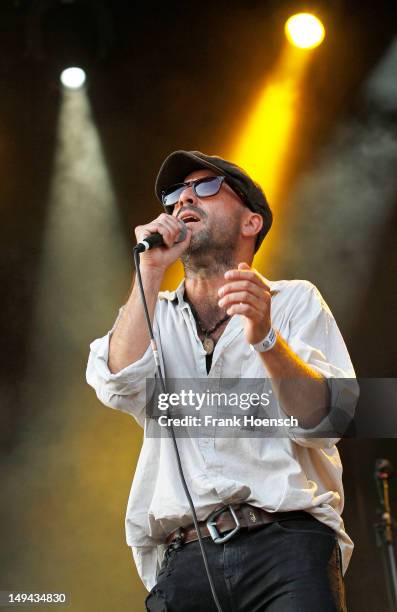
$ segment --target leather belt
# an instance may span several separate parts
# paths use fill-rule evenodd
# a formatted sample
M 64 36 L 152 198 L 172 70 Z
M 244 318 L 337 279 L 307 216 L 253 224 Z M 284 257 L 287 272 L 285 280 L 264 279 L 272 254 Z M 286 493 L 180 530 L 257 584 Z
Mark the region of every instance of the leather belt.
M 202 537 L 211 537 L 215 543 L 223 543 L 229 540 L 242 528 L 252 529 L 276 521 L 295 518 L 303 518 L 311 520 L 316 520 L 311 514 L 304 511 L 272 512 L 268 512 L 264 510 L 245 503 L 240 505 L 235 505 L 223 506 L 210 514 L 206 521 L 202 521 L 198 523 L 200 533 Z M 167 537 L 165 541 L 166 546 L 177 541 L 187 543 L 198 540 L 198 534 L 193 524 L 186 527 L 173 530 Z

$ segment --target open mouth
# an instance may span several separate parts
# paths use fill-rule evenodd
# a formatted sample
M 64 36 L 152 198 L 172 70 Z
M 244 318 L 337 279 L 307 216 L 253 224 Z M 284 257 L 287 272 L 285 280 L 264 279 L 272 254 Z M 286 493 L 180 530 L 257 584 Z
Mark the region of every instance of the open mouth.
M 182 216 L 181 215 L 181 219 L 185 224 L 190 223 L 195 223 L 200 221 L 200 218 L 194 214 L 192 213 L 187 213 Z

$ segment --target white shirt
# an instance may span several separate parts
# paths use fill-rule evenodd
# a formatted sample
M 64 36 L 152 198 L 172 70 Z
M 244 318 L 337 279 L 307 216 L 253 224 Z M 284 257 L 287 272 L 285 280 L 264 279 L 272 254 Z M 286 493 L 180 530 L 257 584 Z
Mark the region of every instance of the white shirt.
M 335 444 L 339 439 L 299 437 L 300 429 L 296 427 L 286 438 L 210 438 L 178 438 L 178 445 L 185 476 L 197 512 L 198 520 L 203 520 L 218 506 L 231 503 L 246 502 L 269 511 L 305 510 L 334 529 L 338 536 L 345 573 L 354 545 L 345 531 L 341 515 L 344 503 L 341 460 Z M 157 570 L 164 551 L 163 543 L 167 534 L 177 527 L 191 525 L 192 518 L 178 474 L 172 441 L 166 437 L 153 438 L 145 435 L 128 502 L 125 525 L 127 544 L 131 547 L 140 577 L 149 591 L 155 584 Z M 156 305 L 153 328 L 160 353 L 163 371 L 168 378 L 264 378 L 269 376 L 258 353 L 245 340 L 242 316 L 236 315 L 231 318 L 215 347 L 210 372 L 207 376 L 205 354 L 189 304 L 184 299 L 184 282 L 173 292 L 160 292 Z M 266 279 L 272 293 L 271 312 L 273 326 L 301 359 L 327 378 L 354 379 L 355 373 L 344 342 L 333 316 L 316 287 L 309 282 L 300 280 L 271 282 Z M 150 345 L 141 359 L 114 374 L 108 368 L 109 339 L 118 320 L 104 337 L 91 342 L 87 371 L 87 381 L 95 390 L 102 404 L 131 414 L 141 426 L 145 428 L 146 378 L 155 376 L 155 364 Z M 330 431 L 328 416 L 314 429 Z M 348 408 L 353 414 L 358 391 L 348 401 Z

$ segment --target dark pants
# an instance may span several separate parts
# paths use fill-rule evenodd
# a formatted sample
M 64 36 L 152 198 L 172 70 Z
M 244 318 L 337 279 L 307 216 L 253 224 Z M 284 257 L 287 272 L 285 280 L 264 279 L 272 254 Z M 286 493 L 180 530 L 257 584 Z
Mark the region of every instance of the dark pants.
M 311 517 L 307 519 L 289 519 L 271 523 L 250 531 L 243 529 L 226 544 L 216 544 L 209 538 L 203 539 L 218 596 L 223 612 L 335 612 L 346 611 L 340 551 L 334 531 Z M 155 586 L 146 599 L 146 610 L 154 612 L 209 612 L 216 611 L 204 567 L 198 541 L 168 548 Z

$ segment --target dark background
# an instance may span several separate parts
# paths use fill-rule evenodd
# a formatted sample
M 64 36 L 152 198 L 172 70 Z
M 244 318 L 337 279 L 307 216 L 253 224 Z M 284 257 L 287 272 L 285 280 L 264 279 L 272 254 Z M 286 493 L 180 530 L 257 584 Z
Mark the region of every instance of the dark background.
M 176 148 L 197 149 L 216 154 L 228 142 L 259 83 L 278 57 L 283 41 L 280 25 L 295 8 L 314 8 L 324 15 L 330 35 L 312 62 L 303 98 L 311 119 L 298 127 L 299 139 L 283 191 L 285 205 L 301 175 L 310 171 L 340 122 L 365 121 L 359 90 L 396 37 L 396 6 L 390 2 L 331 2 L 306 5 L 291 2 L 137 3 L 117 0 L 112 2 L 0 1 L 0 72 L 1 332 L 1 473 L 4 496 L 0 513 L 3 546 L 1 589 L 54 589 L 53 575 L 59 576 L 59 588 L 71 588 L 73 610 L 143 609 L 143 591 L 123 542 L 123 519 L 131 476 L 139 450 L 140 434 L 127 416 L 115 415 L 100 405 L 83 381 L 89 341 L 107 332 L 128 289 L 129 276 L 117 269 L 105 272 L 94 260 L 107 254 L 96 250 L 98 237 L 87 230 L 86 250 L 74 271 L 76 288 L 87 287 L 81 307 L 86 311 L 82 322 L 70 316 L 57 345 L 46 352 L 45 341 L 52 342 L 51 325 L 41 347 L 50 363 L 32 370 L 33 339 L 37 333 L 37 304 L 44 254 L 44 241 L 56 147 L 56 129 L 62 94 L 58 79 L 60 70 L 68 64 L 84 65 L 88 75 L 87 92 L 119 213 L 121 230 L 116 239 L 132 245 L 132 227 L 159 214 L 153 191 L 153 179 L 164 156 Z M 362 284 L 359 303 L 354 304 L 354 317 L 346 318 L 340 297 L 313 265 L 313 253 L 307 252 L 295 270 L 288 258 L 270 259 L 265 273 L 269 278 L 303 276 L 318 285 L 336 316 L 359 377 L 396 377 L 396 282 L 397 190 Z M 382 440 L 343 440 L 339 446 L 343 461 L 346 502 L 344 519 L 356 547 L 346 578 L 349 610 L 387 610 L 384 576 L 373 530 L 377 504 L 373 473 L 375 458 L 384 456 L 397 464 L 397 447 L 394 439 Z M 76 362 L 75 394 L 66 402 L 59 379 L 67 386 L 67 366 Z M 328 261 L 330 271 L 341 265 L 349 286 L 348 248 Z M 58 330 L 57 315 L 66 296 L 55 296 L 50 323 Z M 107 273 L 109 281 L 92 290 L 87 280 Z M 388 131 L 396 137 L 396 114 L 388 113 Z M 71 505 L 65 516 L 61 512 L 60 497 Z M 65 446 L 56 447 L 60 435 L 66 435 Z M 392 504 L 397 504 L 396 486 L 392 485 Z M 88 477 L 81 485 L 80 467 Z M 85 441 L 85 426 L 91 430 L 89 439 Z

